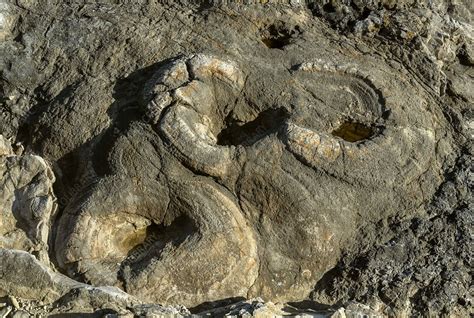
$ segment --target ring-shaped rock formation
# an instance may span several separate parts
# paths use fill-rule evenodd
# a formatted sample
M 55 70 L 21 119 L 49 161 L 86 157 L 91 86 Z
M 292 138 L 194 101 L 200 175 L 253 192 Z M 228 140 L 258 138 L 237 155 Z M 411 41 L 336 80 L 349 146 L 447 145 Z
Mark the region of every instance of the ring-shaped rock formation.
M 206 301 L 239 296 L 261 296 L 272 301 L 291 301 L 307 296 L 322 275 L 333 267 L 342 250 L 356 235 L 359 226 L 396 215 L 400 210 L 418 210 L 424 197 L 434 191 L 439 164 L 434 154 L 437 141 L 436 130 L 443 126 L 434 120 L 437 116 L 428 106 L 430 99 L 428 95 L 415 96 L 412 84 L 400 82 L 397 73 L 384 68 L 360 69 L 349 63 L 336 64 L 319 60 L 303 63 L 288 69 L 275 64 L 271 68 L 245 69 L 242 62 L 204 54 L 195 54 L 175 59 L 162 65 L 144 86 L 147 117 L 131 126 L 126 134 L 117 140 L 108 160 L 113 172 L 91 187 L 82 199 L 69 204 L 60 220 L 55 248 L 59 264 L 71 274 L 93 283 L 118 285 L 128 292 L 162 303 L 183 303 L 190 306 Z M 267 86 L 264 79 L 279 76 L 275 86 Z

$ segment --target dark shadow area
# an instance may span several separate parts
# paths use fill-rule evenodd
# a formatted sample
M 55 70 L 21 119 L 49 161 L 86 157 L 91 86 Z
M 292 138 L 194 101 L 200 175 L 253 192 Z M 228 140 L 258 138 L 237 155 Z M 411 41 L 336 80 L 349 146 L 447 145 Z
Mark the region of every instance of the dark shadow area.
M 356 142 L 366 140 L 371 138 L 375 135 L 376 131 L 375 127 L 371 127 L 361 123 L 353 122 L 349 121 L 345 121 L 337 129 L 332 132 L 333 135 L 341 138 L 349 142 Z
M 140 121 L 146 119 L 143 105 L 142 92 L 146 82 L 150 79 L 160 66 L 169 62 L 168 60 L 135 71 L 125 78 L 119 79 L 114 87 L 114 91 L 113 96 L 115 101 L 109 108 L 107 113 L 113 124 L 100 137 L 94 146 L 92 159 L 94 168 L 98 175 L 107 175 L 112 173 L 108 163 L 108 156 L 114 145 L 116 140 L 124 133 L 134 121 Z
M 176 248 L 183 243 L 186 239 L 197 231 L 197 227 L 191 219 L 185 215 L 181 215 L 174 220 L 170 225 L 156 224 L 152 224 L 145 229 L 144 233 L 139 233 L 128 241 L 126 248 L 131 248 L 121 266 L 118 277 L 124 280 L 124 269 L 129 266 L 132 272 L 138 272 L 147 267 L 150 263 L 152 261 L 160 258 L 163 251 L 170 243 L 175 248 Z
M 458 50 L 457 55 L 457 57 L 459 61 L 460 64 L 466 66 L 473 66 L 473 64 L 470 59 L 467 50 L 466 44 L 465 44 Z
M 341 264 L 338 264 L 338 265 L 325 273 L 317 283 L 313 289 L 315 291 L 325 291 L 330 292 L 331 289 L 335 282 L 336 278 L 341 276 L 342 274 L 342 268 Z M 310 296 L 311 299 L 313 293 L 313 291 Z
M 100 136 L 94 146 L 93 154 L 92 158 L 94 169 L 99 176 L 112 174 L 108 162 L 108 156 L 118 138 L 123 135 L 133 122 L 140 121 L 148 123 L 149 119 L 146 115 L 144 106 L 148 101 L 143 101 L 143 90 L 147 83 L 158 70 L 161 67 L 175 60 L 180 57 L 176 57 L 167 59 L 144 68 L 137 70 L 126 77 L 118 80 L 113 90 L 113 96 L 115 101 L 109 108 L 107 113 L 111 120 L 112 124 L 103 135 Z
M 32 144 L 32 136 L 38 137 L 38 135 L 47 136 L 50 132 L 49 128 L 38 125 L 42 114 L 43 114 L 49 111 L 53 111 L 57 105 L 63 105 L 66 101 L 66 100 L 72 96 L 79 85 L 77 82 L 67 86 L 55 97 L 48 96 L 42 87 L 37 87 L 34 91 L 34 100 L 37 102 L 32 106 L 21 120 L 16 141 L 20 142 L 28 147 L 32 147 L 32 150 L 37 153 L 41 153 L 40 145 L 36 145 Z
M 103 317 L 108 314 L 113 315 L 118 315 L 118 312 L 114 310 L 110 309 L 103 309 L 97 311 L 93 313 L 70 313 L 56 314 L 48 315 L 49 318 L 79 318 L 84 317 L 95 318 L 99 318 Z
M 260 113 L 253 121 L 243 124 L 235 122 L 228 122 L 225 128 L 217 135 L 217 145 L 242 145 L 247 146 L 252 144 L 266 136 L 278 131 L 288 117 L 287 111 L 283 108 L 275 108 L 273 109 L 268 109 Z
M 355 281 L 360 278 L 361 271 L 368 267 L 369 259 L 364 255 L 360 255 L 354 259 L 350 260 L 350 264 L 346 262 L 348 255 L 344 255 L 336 266 L 325 273 L 319 281 L 315 285 L 310 295 L 311 299 L 315 293 L 323 293 L 328 295 L 332 295 L 337 292 L 337 286 L 344 283 L 348 279 Z M 347 290 L 347 296 L 351 299 L 355 298 L 354 290 Z M 343 303 L 338 303 L 334 306 L 341 305 Z M 349 272 L 346 268 L 350 268 Z M 332 307 L 331 305 L 326 308 Z M 346 275 L 343 274 L 346 272 Z
M 290 302 L 286 304 L 288 305 L 284 307 L 283 310 L 291 314 L 300 314 L 301 316 L 301 312 L 313 313 L 322 312 L 326 311 L 332 307 L 329 305 L 318 303 L 314 301 L 310 300 L 302 300 L 304 301 L 294 302 Z
M 198 1 L 198 5 L 199 5 L 197 10 L 200 12 L 208 10 L 214 7 L 214 2 L 210 0 L 200 0 L 202 1 Z
M 324 11 L 328 13 L 332 13 L 336 12 L 336 10 L 334 6 L 330 3 L 325 3 L 327 4 L 324 4 L 322 8 L 323 8 Z
M 233 298 L 228 298 L 209 302 L 205 302 L 197 306 L 188 309 L 193 314 L 198 314 L 209 310 L 228 306 L 246 300 L 244 297 L 231 297 Z M 217 316 L 212 316 L 215 317 Z
M 355 18 L 355 19 L 348 22 L 347 25 L 348 30 L 354 30 L 355 27 L 358 21 L 362 21 L 369 17 L 369 16 L 371 12 L 372 11 L 367 8 L 360 9 L 351 2 L 351 6 L 353 10 Z
M 266 29 L 263 34 L 262 41 L 268 48 L 275 49 L 281 49 L 289 44 L 294 37 L 298 36 L 302 32 L 297 25 L 293 30 L 288 28 L 283 24 L 273 24 Z

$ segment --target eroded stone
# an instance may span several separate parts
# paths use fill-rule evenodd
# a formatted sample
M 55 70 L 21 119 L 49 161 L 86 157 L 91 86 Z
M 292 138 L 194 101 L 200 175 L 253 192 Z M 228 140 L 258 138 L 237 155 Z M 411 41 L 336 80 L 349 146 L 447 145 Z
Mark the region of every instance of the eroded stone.
M 51 223 L 51 219 L 57 209 L 56 200 L 53 190 L 53 185 L 55 177 L 48 163 L 42 157 L 31 155 L 17 156 L 13 154 L 11 146 L 4 138 L 0 136 L 1 149 L 5 152 L 0 157 L 0 173 L 3 177 L 0 183 L 0 194 L 2 198 L 0 202 L 1 217 L 0 222 L 0 247 L 5 248 L 19 249 L 37 253 L 42 261 L 48 263 L 48 242 Z

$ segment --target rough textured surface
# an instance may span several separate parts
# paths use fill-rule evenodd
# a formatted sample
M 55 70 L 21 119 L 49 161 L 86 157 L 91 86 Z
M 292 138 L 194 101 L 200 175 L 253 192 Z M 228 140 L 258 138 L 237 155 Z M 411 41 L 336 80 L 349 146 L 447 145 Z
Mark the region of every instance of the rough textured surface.
M 0 0 L 0 200 L 1 293 L 24 299 L 29 311 L 37 300 L 48 301 L 43 312 L 139 315 L 190 314 L 182 305 L 196 313 L 264 315 L 305 312 L 336 317 L 365 313 L 396 317 L 421 315 L 466 317 L 472 314 L 472 251 L 474 100 L 474 51 L 471 1 L 320 1 L 288 4 L 224 5 L 184 1 L 99 4 L 77 2 Z
M 43 158 L 33 155 L 15 155 L 9 141 L 0 134 L 0 174 L 2 178 L 0 182 L 0 248 L 21 249 L 36 254 L 39 259 L 48 264 L 48 240 L 52 217 L 56 211 L 56 199 L 53 193 L 54 174 L 48 164 Z

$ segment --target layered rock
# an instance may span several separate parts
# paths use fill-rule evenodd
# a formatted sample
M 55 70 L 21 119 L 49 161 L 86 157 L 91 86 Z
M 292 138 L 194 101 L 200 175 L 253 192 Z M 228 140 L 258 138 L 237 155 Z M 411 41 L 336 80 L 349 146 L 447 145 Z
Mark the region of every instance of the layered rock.
M 432 120 L 440 115 L 428 107 L 431 97 L 427 94 L 414 95 L 417 88 L 398 79 L 399 74 L 369 59 L 360 64 L 319 60 L 297 64 L 290 73 L 283 69 L 272 69 L 286 86 L 266 87 L 265 95 L 255 94 L 256 89 L 248 90 L 249 84 L 270 72 L 264 67 L 253 73 L 240 62 L 213 55 L 193 54 L 175 59 L 162 65 L 144 86 L 145 117 L 131 127 L 125 137 L 119 138 L 109 156 L 112 174 L 88 186 L 84 197 L 69 204 L 61 218 L 55 247 L 60 266 L 67 269 L 71 275 L 93 283 L 121 286 L 130 293 L 158 302 L 182 302 L 187 305 L 196 305 L 207 299 L 218 299 L 238 295 L 262 296 L 269 300 L 288 301 L 304 297 L 326 270 L 333 266 L 347 240 L 354 236 L 359 225 L 393 216 L 402 208 L 413 213 L 435 189 L 440 168 L 439 157 L 434 152 L 439 132 L 444 130 L 444 123 Z M 276 93 L 282 96 L 276 107 L 271 103 Z M 408 115 L 404 110 L 409 103 L 415 109 Z M 82 244 L 85 236 L 89 244 Z
M 236 295 L 245 296 L 257 274 L 258 262 L 253 234 L 228 190 L 202 177 L 193 176 L 178 165 L 176 161 L 160 160 L 149 138 L 158 138 L 149 130 L 143 139 L 143 126 L 139 125 L 117 144 L 112 157 L 120 161 L 121 165 L 115 170 L 116 174 L 103 179 L 88 188 L 88 192 L 80 202 L 73 202 L 67 207 L 59 222 L 55 247 L 60 266 L 67 269 L 71 275 L 95 284 L 119 285 L 128 292 L 148 300 L 161 303 L 182 303 L 188 305 L 196 305 L 209 299 L 215 300 Z M 134 151 L 138 146 L 141 152 L 150 152 L 142 158 L 147 162 L 148 170 L 134 170 L 135 161 L 120 160 L 130 150 Z M 159 142 L 161 151 L 165 152 L 166 148 Z M 88 241 L 87 245 L 83 244 L 84 238 Z
M 178 2 L 140 2 L 128 5 L 17 1 L 0 2 L 0 133 L 15 141 L 15 146 L 0 137 L 0 239 L 1 247 L 31 251 L 39 260 L 81 284 L 79 289 L 71 288 L 70 280 L 44 267 L 30 255 L 10 250 L 4 251 L 5 273 L 13 272 L 15 261 L 35 274 L 46 294 L 64 298 L 61 308 L 101 308 L 114 293 L 102 293 L 90 286 L 112 285 L 146 302 L 198 306 L 209 301 L 216 306 L 243 298 L 262 297 L 264 302 L 297 302 L 309 298 L 329 305 L 349 301 L 369 302 L 388 315 L 420 314 L 428 306 L 436 312 L 467 312 L 471 299 L 464 295 L 468 285 L 465 248 L 470 178 L 446 187 L 460 166 L 469 166 L 472 152 L 472 38 L 465 6 L 438 0 L 425 2 L 361 1 L 325 1 L 307 6 L 296 0 L 291 5 L 213 6 L 183 0 Z M 382 263 L 393 252 L 392 238 L 403 236 L 398 276 Z M 17 277 L 5 278 L 5 292 L 26 298 L 26 282 Z M 404 257 L 408 255 L 441 255 L 430 262 L 431 274 L 450 269 L 439 279 L 427 272 L 423 257 Z M 136 315 L 162 311 L 161 306 L 147 304 L 133 311 Z M 444 209 L 444 200 L 436 210 L 428 204 L 446 196 L 446 202 L 456 201 L 457 209 Z M 417 227 L 417 223 L 443 234 L 443 244 Z M 437 294 L 434 306 L 425 300 L 434 290 Z M 459 237 L 459 248 L 451 248 L 455 232 Z M 260 307 L 260 300 L 242 308 Z
M 13 317 L 18 317 L 38 315 L 61 314 L 81 314 L 85 315 L 93 313 L 105 315 L 106 314 L 119 315 L 147 314 L 172 315 L 178 317 L 188 315 L 189 311 L 182 307 L 164 307 L 156 305 L 145 305 L 141 301 L 117 288 L 111 287 L 95 287 L 78 282 L 53 270 L 39 261 L 32 255 L 27 252 L 1 248 L 0 253 L 0 278 L 0 299 L 7 299 L 7 303 L 0 305 L 0 312 L 6 316 L 11 312 Z
M 57 208 L 55 196 L 53 192 L 53 185 L 55 177 L 49 165 L 43 158 L 33 155 L 15 155 L 10 142 L 0 135 L 0 174 L 2 178 L 0 182 L 0 209 L 1 213 L 0 224 L 0 248 L 18 249 L 34 253 L 47 264 L 49 247 L 48 243 L 51 226 L 51 220 L 55 213 Z

